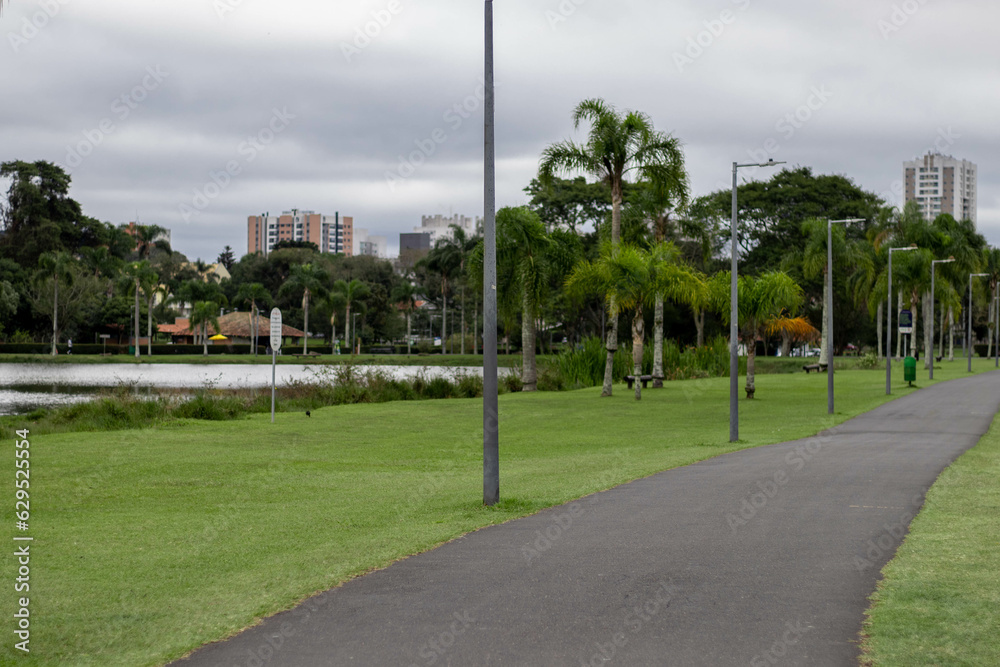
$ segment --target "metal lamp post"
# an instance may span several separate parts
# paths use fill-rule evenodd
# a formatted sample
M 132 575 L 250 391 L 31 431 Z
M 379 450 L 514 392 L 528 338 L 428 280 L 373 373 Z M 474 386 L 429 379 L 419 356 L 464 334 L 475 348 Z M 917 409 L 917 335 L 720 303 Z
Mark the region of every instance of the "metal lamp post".
M 943 260 L 932 260 L 932 267 L 931 303 L 931 311 L 929 324 L 930 328 L 930 337 L 932 349 L 929 361 L 930 368 L 929 377 L 932 381 L 934 378 L 934 333 L 935 311 L 935 275 L 936 265 L 940 263 L 950 263 L 956 261 L 953 256 Z
M 739 168 L 748 167 L 770 167 L 785 163 L 770 159 L 765 163 L 755 163 L 739 164 L 733 161 L 732 179 L 731 251 L 731 313 L 730 336 L 730 442 L 738 442 L 738 299 L 737 295 L 738 275 L 738 248 L 737 231 L 738 219 L 737 196 L 737 174 Z
M 892 356 L 891 339 L 892 341 L 891 328 L 892 296 L 892 253 L 896 251 L 905 251 L 917 249 L 917 245 L 912 245 L 908 247 L 890 248 L 889 253 L 888 269 L 887 318 L 886 345 L 886 395 L 891 395 L 891 360 Z
M 984 273 L 977 273 L 969 275 L 969 297 L 967 343 L 967 352 L 968 372 L 972 372 L 972 350 L 973 346 L 972 319 L 973 298 L 972 287 L 972 279 L 975 277 L 986 277 L 990 274 Z
M 995 358 L 995 367 L 1000 369 L 1000 294 L 994 298 L 995 304 L 994 306 L 995 324 L 994 330 L 995 334 L 995 342 L 994 346 Z M 998 286 L 997 291 L 1000 292 L 1000 286 Z
M 497 295 L 495 203 L 495 98 L 494 77 L 493 0 L 485 0 L 485 52 L 484 199 L 484 248 L 483 305 L 484 309 L 483 354 L 483 503 L 489 507 L 499 502 L 499 442 L 498 419 L 497 320 Z
M 827 259 L 827 292 L 825 296 L 827 303 L 827 320 L 826 324 L 828 334 L 827 349 L 828 397 L 828 414 L 834 414 L 834 358 L 833 302 L 832 233 L 832 225 L 841 223 L 864 222 L 864 219 L 828 220 Z

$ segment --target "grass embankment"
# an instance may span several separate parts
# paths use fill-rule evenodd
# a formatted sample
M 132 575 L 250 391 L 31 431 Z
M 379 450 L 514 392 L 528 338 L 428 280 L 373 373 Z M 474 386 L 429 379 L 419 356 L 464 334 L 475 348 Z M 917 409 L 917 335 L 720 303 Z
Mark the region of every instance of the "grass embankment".
M 894 558 L 885 568 L 865 624 L 864 663 L 880 667 L 932 665 L 1000 665 L 1000 481 L 1000 417 L 985 437 L 943 473 L 927 495 L 924 508 L 911 524 L 911 531 Z
M 272 357 L 265 355 L 183 355 L 164 355 L 140 356 L 138 360 L 132 355 L 58 355 L 54 356 L 43 354 L 0 354 L 0 363 L 116 364 L 142 364 L 157 363 L 180 364 L 272 364 Z M 277 364 L 311 365 L 336 364 L 373 364 L 415 366 L 482 366 L 482 355 L 438 354 L 419 355 L 415 352 L 411 355 L 329 355 L 298 357 L 289 354 L 277 356 Z M 520 365 L 520 355 L 499 354 L 498 365 L 507 368 Z M 540 360 L 546 360 L 550 355 L 539 355 Z
M 350 405 L 280 416 L 273 426 L 265 414 L 228 422 L 176 421 L 158 429 L 38 436 L 31 443 L 32 654 L 20 655 L 9 640 L 0 645 L 0 663 L 31 665 L 156 665 L 178 657 L 204 643 L 231 635 L 262 617 L 290 607 L 310 594 L 483 526 L 507 521 L 621 483 L 737 449 L 807 436 L 885 402 L 883 371 L 855 371 L 838 374 L 837 415 L 826 416 L 826 376 L 802 373 L 759 377 L 755 401 L 741 400 L 741 443 L 728 443 L 728 379 L 720 378 L 668 383 L 666 389 L 645 391 L 639 403 L 621 385 L 612 399 L 600 399 L 598 390 L 502 395 L 500 402 L 502 502 L 490 510 L 481 506 L 481 401 L 475 399 Z M 939 380 L 964 376 L 964 364 L 954 362 L 937 373 Z M 5 582 L 15 580 L 15 558 L 4 558 L 0 567 Z M 13 619 L 15 596 L 4 595 L 0 615 Z M 895 396 L 908 393 L 898 370 Z M 5 520 L 13 529 L 12 502 Z

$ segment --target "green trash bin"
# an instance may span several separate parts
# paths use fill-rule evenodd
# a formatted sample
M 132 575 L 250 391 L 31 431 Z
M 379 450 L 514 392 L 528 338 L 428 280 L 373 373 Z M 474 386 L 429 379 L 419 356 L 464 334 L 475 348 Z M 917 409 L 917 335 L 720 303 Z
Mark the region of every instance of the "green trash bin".
M 916 359 L 911 356 L 904 357 L 904 381 L 911 383 L 916 381 Z

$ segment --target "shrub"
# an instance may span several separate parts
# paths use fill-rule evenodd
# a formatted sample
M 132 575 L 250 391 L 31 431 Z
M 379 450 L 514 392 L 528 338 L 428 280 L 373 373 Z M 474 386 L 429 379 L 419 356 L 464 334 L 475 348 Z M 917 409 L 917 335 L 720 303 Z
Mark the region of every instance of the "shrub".
M 873 370 L 882 366 L 882 362 L 878 355 L 874 352 L 869 352 L 860 358 L 858 365 L 859 368 L 869 370 Z

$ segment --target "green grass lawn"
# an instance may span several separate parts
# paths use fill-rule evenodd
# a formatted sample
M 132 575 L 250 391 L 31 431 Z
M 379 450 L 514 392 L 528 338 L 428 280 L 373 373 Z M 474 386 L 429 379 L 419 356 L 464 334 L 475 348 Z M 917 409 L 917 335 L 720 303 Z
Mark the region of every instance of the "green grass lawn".
M 885 577 L 872 598 L 874 605 L 865 624 L 866 639 L 863 644 L 867 664 L 880 666 L 957 665 L 1000 665 L 1000 465 L 1000 417 L 980 443 L 949 467 L 930 490 L 924 508 L 911 524 L 911 532 L 883 573 Z
M 761 375 L 755 401 L 741 400 L 741 443 L 728 444 L 728 378 L 668 383 L 664 390 L 647 390 L 639 403 L 621 385 L 612 399 L 599 398 L 599 389 L 500 396 L 501 504 L 488 510 L 481 505 L 481 400 L 453 400 L 338 406 L 305 414 L 281 413 L 273 426 L 264 414 L 233 422 L 180 421 L 151 430 L 38 436 L 31 444 L 31 566 L 32 653 L 26 657 L 13 650 L 10 633 L 0 647 L 0 664 L 47 665 L 156 665 L 181 656 L 204 643 L 230 635 L 321 590 L 486 525 L 498 523 L 634 479 L 738 449 L 808 436 L 885 402 L 883 370 L 839 373 L 836 416 L 826 415 L 826 375 Z M 965 363 L 956 361 L 937 371 L 938 381 L 965 376 Z M 12 630 L 15 595 L 8 589 L 0 613 Z M 15 559 L 7 556 L 0 566 L 4 582 L 15 580 Z M 917 390 L 904 386 L 898 367 L 895 397 Z M 976 371 L 993 369 L 985 360 L 976 363 Z M 12 501 L 5 516 L 13 533 Z
M 131 355 L 115 355 L 109 356 L 76 354 L 70 355 L 61 354 L 54 357 L 46 354 L 0 354 L 0 363 L 116 364 L 172 363 L 176 364 L 272 364 L 271 356 L 264 355 L 199 355 L 163 355 L 141 356 L 138 361 Z M 414 349 L 413 355 L 325 355 L 301 358 L 288 354 L 278 356 L 277 364 L 344 364 L 348 363 L 426 366 L 483 366 L 482 355 L 438 354 L 419 355 Z M 500 354 L 498 360 L 499 367 L 512 367 L 520 364 L 521 356 Z M 548 355 L 537 355 L 540 361 L 546 359 Z

